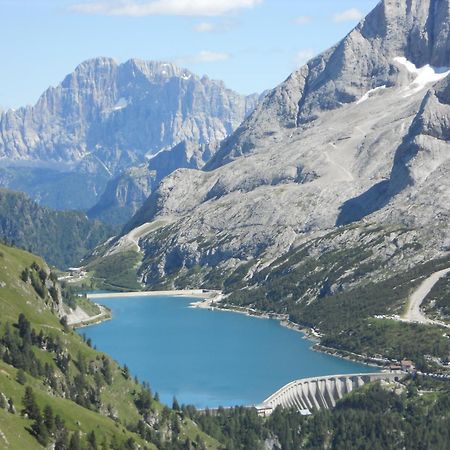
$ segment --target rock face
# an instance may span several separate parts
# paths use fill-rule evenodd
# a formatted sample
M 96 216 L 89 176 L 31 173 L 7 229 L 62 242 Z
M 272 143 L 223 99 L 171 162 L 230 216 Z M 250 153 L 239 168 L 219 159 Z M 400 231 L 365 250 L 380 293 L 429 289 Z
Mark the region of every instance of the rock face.
M 99 219 L 114 224 L 124 224 L 132 217 L 143 204 L 152 191 L 156 189 L 162 179 L 179 168 L 187 168 L 198 169 L 204 166 L 205 162 L 210 158 L 212 153 L 211 149 L 204 145 L 194 144 L 183 141 L 169 150 L 164 150 L 151 157 L 148 164 L 128 169 L 123 173 L 109 182 L 98 203 L 88 211 L 89 217 Z
M 36 172 L 36 167 L 50 169 L 54 178 L 60 179 L 74 172 L 80 174 L 82 179 L 92 181 L 90 203 L 102 193 L 107 182 L 130 167 L 145 163 L 147 158 L 161 151 L 168 150 L 183 142 L 198 146 L 203 152 L 199 159 L 204 159 L 215 151 L 220 141 L 232 133 L 248 113 L 254 108 L 257 96 L 243 97 L 225 87 L 223 83 L 199 77 L 186 70 L 167 63 L 132 60 L 120 65 L 110 58 L 98 58 L 81 63 L 59 86 L 49 88 L 41 97 L 35 106 L 2 112 L 0 120 L 0 155 L 3 167 L 26 163 Z M 10 178 L 12 187 L 18 188 L 24 181 L 15 173 L 8 178 L 4 173 L 0 178 L 5 184 Z M 41 193 L 30 192 L 40 199 L 53 201 L 46 193 L 49 189 L 44 186 Z M 73 188 L 66 196 L 73 197 L 75 193 Z M 64 207 L 60 204 L 51 206 Z
M 339 44 L 315 58 L 266 95 L 257 108 L 223 144 L 203 170 L 178 170 L 163 180 L 125 229 L 124 234 L 146 222 L 150 225 L 139 228 L 140 245 L 145 254 L 141 272 L 144 281 L 152 285 L 168 275 L 178 276 L 201 265 L 223 274 L 245 263 L 255 271 L 306 241 L 328 233 L 344 225 L 355 228 L 370 223 L 406 227 L 413 230 L 403 245 L 410 250 L 408 263 L 439 256 L 450 239 L 448 202 L 450 189 L 449 165 L 450 63 L 449 0 L 384 0 Z M 376 245 L 374 258 L 384 262 L 390 258 L 392 242 L 387 235 L 385 245 Z M 355 233 L 342 233 L 349 241 Z
M 413 75 L 394 61 L 395 57 L 404 57 L 418 68 L 429 64 L 437 68 L 450 67 L 450 24 L 449 0 L 406 0 L 392 1 L 386 0 L 381 2 L 347 37 L 334 47 L 315 58 L 293 74 L 283 83 L 271 92 L 250 119 L 246 121 L 221 149 L 207 167 L 214 169 L 238 156 L 251 152 L 261 140 L 265 141 L 268 134 L 287 128 L 296 128 L 315 120 L 321 112 L 337 109 L 356 101 L 370 90 L 383 86 L 392 87 L 412 79 Z

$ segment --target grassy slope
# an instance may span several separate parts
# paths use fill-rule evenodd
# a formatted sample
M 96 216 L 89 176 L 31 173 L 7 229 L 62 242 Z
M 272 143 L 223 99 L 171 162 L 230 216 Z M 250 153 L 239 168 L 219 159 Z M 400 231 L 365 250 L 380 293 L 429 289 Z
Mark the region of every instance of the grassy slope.
M 87 265 L 87 269 L 94 274 L 90 277 L 99 288 L 103 288 L 117 290 L 139 290 L 143 287 L 137 282 L 137 269 L 141 259 L 141 255 L 133 250 L 102 257 L 91 262 Z
M 20 280 L 20 274 L 25 267 L 29 267 L 33 262 L 37 262 L 42 268 L 45 264 L 41 259 L 26 252 L 0 244 L 0 286 L 0 331 L 3 332 L 5 322 L 15 323 L 19 314 L 24 313 L 37 333 L 42 329 L 45 333 L 60 337 L 74 360 L 80 352 L 89 362 L 102 354 L 87 346 L 78 335 L 72 331 L 65 333 L 58 319 L 37 295 L 31 286 Z M 145 444 L 140 437 L 124 429 L 124 424 L 138 422 L 139 414 L 135 406 L 133 393 L 139 389 L 132 379 L 125 379 L 120 368 L 113 363 L 113 385 L 105 387 L 102 393 L 102 403 L 112 405 L 119 418 L 117 422 L 94 411 L 88 410 L 69 400 L 49 395 L 49 389 L 41 380 L 33 378 L 27 373 L 27 384 L 32 386 L 41 408 L 48 404 L 52 406 L 56 414 L 60 414 L 70 430 L 79 430 L 85 433 L 94 430 L 100 443 L 104 438 L 117 434 L 123 438 L 132 437 L 137 443 Z M 0 428 L 13 449 L 24 448 L 30 449 L 41 448 L 26 429 L 31 423 L 18 414 L 12 415 L 0 409 Z M 0 391 L 13 400 L 18 412 L 22 409 L 21 401 L 25 387 L 15 381 L 16 369 L 0 360 Z M 187 423 L 182 429 L 181 435 L 189 436 L 193 441 L 199 433 L 210 449 L 218 448 L 218 443 L 198 430 L 192 423 Z M 34 350 L 43 363 L 48 362 L 56 368 L 51 354 L 40 350 Z M 161 411 L 162 405 L 154 403 L 156 411 Z M 75 364 L 71 362 L 71 373 L 76 373 Z M 150 448 L 154 448 L 151 444 L 145 443 Z M 0 433 L 0 448 L 2 438 Z

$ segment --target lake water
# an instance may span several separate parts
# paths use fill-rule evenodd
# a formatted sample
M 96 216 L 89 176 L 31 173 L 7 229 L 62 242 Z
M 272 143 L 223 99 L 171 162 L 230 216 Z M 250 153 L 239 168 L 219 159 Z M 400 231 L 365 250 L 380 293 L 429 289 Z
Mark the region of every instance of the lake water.
M 304 338 L 301 333 L 282 327 L 277 321 L 260 319 L 230 312 L 188 308 L 189 304 L 197 299 L 190 298 L 162 296 L 109 298 L 99 300 L 113 311 L 113 320 L 78 330 L 92 340 L 98 349 L 108 353 L 119 362 L 128 366 L 132 374 L 150 383 L 153 392 L 157 391 L 162 401 L 171 406 L 173 395 L 180 403 L 193 404 L 200 408 L 209 407 L 257 404 L 288 382 L 300 378 L 330 374 L 373 372 L 374 368 L 316 352 L 311 350 L 312 343 Z

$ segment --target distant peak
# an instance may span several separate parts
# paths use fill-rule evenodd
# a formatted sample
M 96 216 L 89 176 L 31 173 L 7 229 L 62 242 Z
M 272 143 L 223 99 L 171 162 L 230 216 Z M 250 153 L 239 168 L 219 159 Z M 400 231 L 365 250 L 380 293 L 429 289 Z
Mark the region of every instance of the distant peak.
M 134 69 L 138 70 L 148 77 L 151 78 L 156 76 L 161 77 L 168 77 L 166 78 L 187 76 L 189 77 L 193 75 L 191 72 L 186 69 L 181 68 L 171 62 L 150 60 L 145 60 L 134 58 L 130 59 L 123 64 L 123 67 L 128 68 Z
M 88 67 L 92 68 L 103 67 L 108 66 L 109 67 L 113 66 L 114 67 L 118 65 L 117 61 L 115 59 L 108 57 L 97 57 L 89 59 L 88 59 L 79 64 L 74 71 L 78 71 L 83 70 Z

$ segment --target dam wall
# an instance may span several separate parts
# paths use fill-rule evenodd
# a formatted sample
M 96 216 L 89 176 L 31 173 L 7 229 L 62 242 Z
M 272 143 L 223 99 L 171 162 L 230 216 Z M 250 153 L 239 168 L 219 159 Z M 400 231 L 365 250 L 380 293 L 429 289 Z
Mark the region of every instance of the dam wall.
M 311 414 L 311 411 L 316 410 L 333 408 L 338 400 L 355 389 L 359 388 L 368 383 L 376 381 L 395 381 L 403 377 L 402 373 L 394 372 L 392 373 L 372 373 L 326 376 L 302 379 L 291 382 L 280 389 L 265 400 L 262 404 L 257 406 L 259 414 L 264 416 L 269 415 L 278 406 L 285 408 L 295 408 L 301 413 L 305 415 Z

